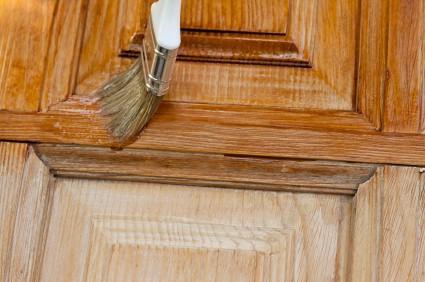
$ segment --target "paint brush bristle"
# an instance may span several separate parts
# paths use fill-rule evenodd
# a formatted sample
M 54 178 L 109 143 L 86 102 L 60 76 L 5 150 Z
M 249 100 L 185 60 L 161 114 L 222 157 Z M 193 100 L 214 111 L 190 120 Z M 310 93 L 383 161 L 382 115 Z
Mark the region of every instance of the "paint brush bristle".
M 145 77 L 143 73 L 143 56 L 140 56 L 129 70 L 118 75 L 101 88 L 95 95 L 98 95 L 102 115 L 108 118 L 107 126 L 113 138 L 117 141 L 121 143 L 134 139 L 142 130 L 147 124 L 157 110 L 162 98 L 151 94 L 146 86 Z

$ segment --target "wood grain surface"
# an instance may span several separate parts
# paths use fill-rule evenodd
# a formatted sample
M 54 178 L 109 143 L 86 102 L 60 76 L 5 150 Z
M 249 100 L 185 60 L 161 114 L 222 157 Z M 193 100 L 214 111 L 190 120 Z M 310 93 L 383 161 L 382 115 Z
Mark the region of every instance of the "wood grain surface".
M 56 183 L 41 280 L 56 280 L 66 276 L 69 280 L 97 280 L 108 281 L 141 279 L 145 281 L 156 279 L 160 281 L 207 281 L 211 280 L 226 281 L 308 281 L 316 279 L 320 281 L 344 280 L 347 274 L 351 199 L 346 196 L 245 191 L 222 189 L 201 189 L 194 187 L 107 181 L 68 179 L 59 178 Z
M 82 37 L 85 27 L 87 12 L 87 0 L 77 0 L 75 1 L 56 1 L 54 17 L 49 31 L 50 35 L 50 40 L 47 55 L 45 74 L 45 78 L 41 94 L 40 111 L 47 111 L 49 106 L 64 101 L 74 93 L 75 87 L 75 83 L 78 67 L 78 63 L 81 50 Z
M 119 152 L 104 148 L 41 144 L 35 147 L 37 153 L 46 165 L 53 171 L 54 175 L 81 178 L 126 180 L 184 184 L 233 188 L 274 190 L 311 191 L 319 193 L 339 193 L 354 194 L 359 184 L 365 182 L 374 174 L 376 167 L 372 165 L 294 160 L 282 160 L 231 156 L 207 154 L 182 153 L 178 152 L 126 149 Z
M 18 206 L 21 186 L 26 157 L 27 155 L 27 144 L 17 144 L 2 142 L 0 144 L 0 231 L 0 281 L 6 281 L 10 266 L 11 247 L 13 240 L 13 236 L 14 228 Z
M 377 174 L 367 183 L 360 185 L 355 201 L 356 206 L 353 231 L 353 260 L 351 273 L 352 281 L 421 281 L 425 279 L 425 265 L 424 261 L 425 255 L 425 182 L 423 171 L 417 168 L 387 166 L 382 169 L 378 169 Z
M 288 13 L 291 0 L 236 0 L 232 1 L 224 0 L 213 1 L 203 0 L 184 0 L 182 3 L 182 28 L 186 29 L 230 31 L 260 33 L 286 33 L 286 28 L 288 20 Z
M 388 25 L 388 9 L 389 1 L 385 0 L 363 0 L 361 4 L 361 15 L 359 19 L 360 33 L 359 32 L 358 45 L 359 51 L 358 55 L 357 92 L 357 111 L 361 114 L 374 125 L 376 129 L 381 130 L 383 126 L 382 118 L 384 114 L 384 98 L 388 81 L 387 62 L 387 49 L 389 28 Z
M 15 199 L 17 202 L 17 207 L 13 229 L 13 240 L 10 244 L 10 253 L 8 258 L 9 266 L 8 277 L 3 281 L 37 281 L 42 257 L 44 252 L 45 230 L 48 224 L 51 193 L 50 187 L 54 183 L 54 179 L 50 175 L 48 167 L 44 165 L 31 148 L 29 148 L 21 182 L 21 186 L 19 190 L 19 196 Z M 6 187 L 9 189 L 14 188 Z
M 42 87 L 45 74 L 47 52 L 49 44 L 50 34 L 50 27 L 53 19 L 56 3 L 53 1 L 34 1 L 18 0 L 14 1 L 0 0 L 0 110 L 33 112 L 38 111 Z
M 224 56 L 246 57 L 250 60 L 264 60 L 267 49 L 268 38 L 261 44 L 256 44 L 256 48 L 245 48 L 245 52 L 234 47 L 229 51 L 231 37 L 224 36 L 224 43 L 216 43 L 212 46 L 206 46 L 203 37 L 193 36 L 193 46 L 184 47 L 194 52 L 187 57 L 208 56 L 212 54 L 212 61 L 217 63 L 181 62 L 177 64 L 172 89 L 166 99 L 186 103 L 195 103 L 234 104 L 285 108 L 335 110 L 353 110 L 355 97 L 356 43 L 357 1 L 339 2 L 335 7 L 333 0 L 319 1 L 297 1 L 292 2 L 288 37 L 284 41 L 293 42 L 299 52 L 294 52 L 294 47 L 282 49 L 280 57 L 292 63 L 299 61 L 304 65 L 307 60 L 313 68 L 284 67 L 230 64 L 219 63 Z M 134 17 L 134 9 L 142 9 L 141 16 L 146 13 L 147 6 L 145 2 L 141 3 L 122 1 L 119 6 L 116 1 L 90 1 L 79 69 L 76 90 L 76 94 L 85 96 L 94 92 L 115 74 L 128 68 L 128 61 L 118 58 L 119 49 L 128 47 L 131 36 L 127 31 L 140 27 L 139 18 Z M 99 17 L 94 11 L 101 11 L 103 17 Z M 251 37 L 241 37 L 248 41 Z M 326 25 L 316 24 L 325 21 Z M 201 46 L 197 46 L 198 42 L 203 42 Z M 243 43 L 233 42 L 237 46 Z M 214 37 L 208 42 L 215 42 Z M 338 31 L 339 37 L 333 35 Z
M 353 242 L 352 247 L 352 260 L 350 277 L 352 281 L 381 281 L 378 276 L 380 264 L 380 244 L 382 227 L 380 223 L 382 215 L 381 206 L 381 191 L 383 179 L 383 168 L 378 168 L 375 175 L 368 181 L 360 185 L 354 200 L 353 206 L 352 237 Z
M 145 131 L 133 144 L 118 144 L 111 140 L 92 93 L 119 72 L 128 68 L 133 60 L 119 56 L 137 48 L 144 28 L 152 1 L 137 0 L 13 1 L 0 0 L 0 182 L 0 281 L 75 281 L 84 280 L 115 281 L 136 279 L 172 281 L 425 281 L 425 105 L 424 101 L 425 3 L 420 0 L 253 0 L 183 1 L 183 44 L 170 93 Z
M 40 260 L 40 256 L 42 252 L 43 238 L 43 227 L 48 216 L 46 208 L 49 202 L 47 186 L 50 179 L 49 171 L 28 145 L 23 144 L 0 142 L 0 149 L 0 261 L 0 281 L 35 281 L 39 267 Z
M 374 131 L 370 132 L 352 132 L 302 129 L 282 126 L 283 127 L 248 125 L 240 118 L 238 123 L 226 122 L 215 122 L 214 110 L 210 115 L 195 118 L 181 114 L 166 115 L 166 111 L 158 113 L 137 141 L 129 146 L 130 148 L 145 149 L 168 150 L 187 152 L 198 152 L 222 154 L 261 156 L 280 158 L 294 158 L 353 161 L 358 162 L 387 163 L 424 166 L 425 162 L 425 140 L 422 135 L 390 134 L 382 134 Z M 116 147 L 121 145 L 113 142 L 106 131 L 102 119 L 95 115 L 67 114 L 14 114 L 5 112 L 0 114 L 0 137 L 5 140 L 90 145 Z
M 181 37 L 181 47 L 179 48 L 177 60 L 182 61 L 188 61 L 218 63 L 232 63 L 281 66 L 302 67 L 311 68 L 309 60 L 300 56 L 298 48 L 294 42 L 286 36 L 271 34 L 255 34 L 220 32 L 209 32 L 203 31 L 183 30 Z M 144 33 L 137 33 L 132 37 L 130 45 L 120 52 L 120 56 L 126 58 L 139 58 L 144 38 Z
M 425 64 L 425 5 L 423 1 L 418 0 L 409 2 L 401 1 L 390 1 L 390 14 L 389 27 L 390 31 L 388 41 L 388 57 L 387 61 L 388 75 L 388 82 L 385 103 L 384 130 L 390 132 L 424 133 L 425 109 L 424 97 L 425 89 L 425 80 L 424 76 Z

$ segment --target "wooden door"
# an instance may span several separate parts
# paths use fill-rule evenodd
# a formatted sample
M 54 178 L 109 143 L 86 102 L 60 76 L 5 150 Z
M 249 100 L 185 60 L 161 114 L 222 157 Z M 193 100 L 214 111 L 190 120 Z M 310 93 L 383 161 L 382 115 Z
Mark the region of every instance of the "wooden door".
M 137 141 L 120 150 L 108 134 L 92 93 L 116 73 L 126 69 L 138 53 L 151 0 L 0 1 L 0 281 L 425 281 L 425 131 L 424 82 L 425 4 L 423 0 L 289 0 L 183 1 L 183 42 L 176 67 L 172 89 L 156 115 Z

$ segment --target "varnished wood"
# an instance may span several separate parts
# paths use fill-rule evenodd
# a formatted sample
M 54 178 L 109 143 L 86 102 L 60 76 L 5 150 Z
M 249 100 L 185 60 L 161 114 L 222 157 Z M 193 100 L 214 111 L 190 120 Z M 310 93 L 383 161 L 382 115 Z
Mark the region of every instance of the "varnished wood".
M 311 67 L 310 63 L 307 59 L 299 58 L 299 54 L 297 46 L 285 36 L 279 35 L 248 34 L 240 33 L 193 31 L 189 30 L 183 30 L 182 35 L 182 45 L 178 52 L 177 60 L 200 61 L 204 62 L 223 63 L 258 64 L 269 65 L 274 65 L 304 67 Z M 139 57 L 144 37 L 143 33 L 135 33 L 128 48 L 125 49 L 120 52 L 121 57 L 135 58 Z
M 119 70 L 128 69 L 128 62 L 118 58 L 119 51 L 127 45 L 132 35 L 137 31 L 146 23 L 151 1 L 131 0 L 122 1 L 110 0 L 91 0 L 87 2 L 87 13 L 82 42 L 78 64 L 78 72 L 73 83 L 73 89 L 74 93 L 89 93 L 95 91 L 104 83 L 110 79 L 112 74 L 116 74 Z M 98 83 L 99 78 L 102 82 Z
M 371 133 L 377 133 L 373 125 L 361 115 L 350 111 L 317 111 L 284 110 L 277 108 L 251 107 L 252 106 L 229 105 L 182 103 L 163 101 L 159 109 L 157 115 L 165 115 L 174 118 L 179 116 L 183 116 L 194 121 L 209 120 L 215 123 L 241 125 L 253 125 L 261 127 L 292 128 L 317 130 L 322 131 L 333 131 Z M 63 103 L 55 105 L 50 108 L 49 114 L 56 115 L 78 114 L 83 116 L 88 115 L 98 116 L 99 110 L 95 97 L 87 97 L 75 96 Z
M 368 165 L 298 160 L 283 160 L 204 154 L 182 153 L 176 152 L 127 149 L 119 151 L 101 148 L 58 145 L 46 145 L 36 145 L 36 150 L 40 157 L 52 171 L 56 175 L 60 176 L 125 180 L 140 181 L 149 181 L 166 183 L 199 185 L 217 187 L 274 190 L 311 191 L 319 193 L 342 193 L 351 194 L 355 192 L 359 184 L 365 182 L 374 174 L 376 167 L 372 165 Z
M 363 115 L 378 130 L 382 129 L 382 120 L 384 112 L 384 98 L 388 77 L 387 66 L 388 24 L 388 10 L 389 0 L 361 0 L 361 13 L 358 22 L 360 27 L 360 31 L 357 45 L 359 49 L 358 60 L 358 70 L 357 93 L 356 97 L 357 101 L 357 111 Z
M 177 64 L 171 93 L 166 97 L 168 100 L 189 103 L 213 103 L 305 109 L 342 110 L 353 110 L 355 93 L 355 72 L 357 1 L 338 2 L 337 7 L 333 7 L 333 0 L 317 2 L 313 1 L 295 0 L 290 12 L 291 18 L 287 38 L 295 43 L 298 52 L 281 53 L 281 57 L 290 61 L 307 61 L 314 67 L 310 69 L 295 67 L 286 68 L 282 67 L 181 62 Z M 126 17 L 130 12 L 125 0 L 120 7 L 109 1 L 90 1 L 86 29 L 81 58 L 79 65 L 80 69 L 77 81 L 76 94 L 86 96 L 95 91 L 116 73 L 128 68 L 128 61 L 118 59 L 119 48 L 127 48 L 130 42 L 129 27 L 134 29 L 141 26 L 134 16 Z M 224 52 L 205 46 L 205 51 L 191 48 L 195 52 L 206 54 L 212 52 L 212 59 L 222 57 Z M 261 60 L 262 48 L 262 44 L 257 44 L 257 49 L 251 49 L 251 54 L 238 52 L 242 56 L 252 58 L 256 56 Z M 110 17 L 115 20 L 104 23 L 98 20 L 98 15 L 90 12 L 91 11 L 103 11 L 106 18 Z M 148 8 L 144 0 L 142 4 L 131 2 L 134 7 L 142 9 L 141 15 L 145 15 Z M 333 36 L 334 30 L 338 30 L 339 37 Z M 327 22 L 327 25 L 316 24 L 316 22 Z M 335 11 L 336 15 L 329 15 L 329 11 Z M 197 57 L 195 53 L 188 57 Z M 95 32 L 102 29 L 102 33 Z
M 46 59 L 50 36 L 50 28 L 54 15 L 56 1 L 34 1 L 18 0 L 14 1 L 2 0 L 0 2 L 0 110 L 35 112 L 39 109 L 40 96 L 45 75 Z
M 40 110 L 47 111 L 49 106 L 64 101 L 74 93 L 75 81 L 78 68 L 78 63 L 81 49 L 82 35 L 84 31 L 87 12 L 87 0 L 77 0 L 75 1 L 56 1 L 56 6 L 53 20 L 49 31 L 50 35 L 50 40 L 48 48 L 45 73 L 45 78 L 41 95 Z
M 312 25 L 317 11 L 315 1 L 309 3 L 302 0 L 295 0 L 291 2 L 282 0 L 259 1 L 255 0 L 245 1 L 189 1 L 183 1 L 182 14 L 182 45 L 179 51 L 179 59 L 186 60 L 217 62 L 222 62 L 284 65 L 306 67 L 312 66 L 303 48 L 309 48 L 306 43 L 310 42 L 313 38 L 307 38 L 306 42 L 294 42 L 295 34 L 302 34 L 313 37 Z M 133 37 L 131 46 L 120 53 L 127 57 L 134 57 L 140 55 L 140 47 L 143 37 L 143 33 L 137 33 Z M 299 9 L 303 9 L 304 13 L 299 13 Z M 300 49 L 296 45 L 300 43 Z
M 181 109 L 174 114 L 167 115 L 168 108 L 164 108 L 155 117 L 138 140 L 129 148 L 185 151 L 239 155 L 249 155 L 275 157 L 284 157 L 310 159 L 343 160 L 361 162 L 388 163 L 414 165 L 425 165 L 425 139 L 420 135 L 405 135 L 383 134 L 374 131 L 368 132 L 343 132 L 324 130 L 297 129 L 290 126 L 262 126 L 245 124 L 236 114 L 236 123 L 230 119 L 216 122 L 216 112 L 194 118 L 189 112 L 187 117 Z M 117 146 L 112 141 L 104 128 L 102 120 L 97 115 L 64 114 L 13 114 L 4 112 L 0 114 L 0 135 L 2 139 L 7 140 L 106 146 Z
M 288 16 L 290 0 L 238 0 L 234 1 L 222 0 L 215 1 L 201 0 L 182 0 L 182 22 L 181 24 L 184 29 L 209 30 L 215 30 L 241 32 L 272 33 L 285 34 L 288 21 Z
M 425 130 L 425 104 L 424 100 L 425 90 L 425 80 L 424 76 L 425 62 L 425 3 L 420 0 L 406 2 L 398 0 L 390 1 L 389 19 L 388 52 L 387 66 L 388 70 L 388 80 L 385 104 L 384 130 L 388 132 L 423 133 Z

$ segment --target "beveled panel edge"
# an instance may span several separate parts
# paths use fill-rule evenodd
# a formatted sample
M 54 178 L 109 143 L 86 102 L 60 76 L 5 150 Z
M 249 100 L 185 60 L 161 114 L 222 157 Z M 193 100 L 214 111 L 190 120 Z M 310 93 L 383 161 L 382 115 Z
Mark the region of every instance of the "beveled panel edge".
M 310 61 L 300 56 L 298 48 L 295 43 L 289 40 L 284 36 L 280 35 L 264 34 L 255 34 L 240 32 L 218 32 L 183 30 L 182 37 L 182 45 L 179 51 L 178 60 L 223 63 L 253 64 L 264 65 L 273 65 L 299 67 L 311 67 Z M 144 37 L 144 33 L 136 33 L 133 37 L 127 49 L 121 49 L 120 56 L 128 58 L 136 58 L 139 56 L 142 43 Z
M 118 151 L 100 147 L 56 144 L 35 144 L 34 149 L 39 157 L 50 169 L 55 176 L 64 177 L 132 181 L 201 186 L 223 188 L 323 193 L 354 195 L 359 184 L 364 183 L 375 173 L 377 166 L 372 164 L 365 164 L 323 161 L 299 160 L 247 157 L 200 153 L 178 152 L 160 150 L 126 149 Z

